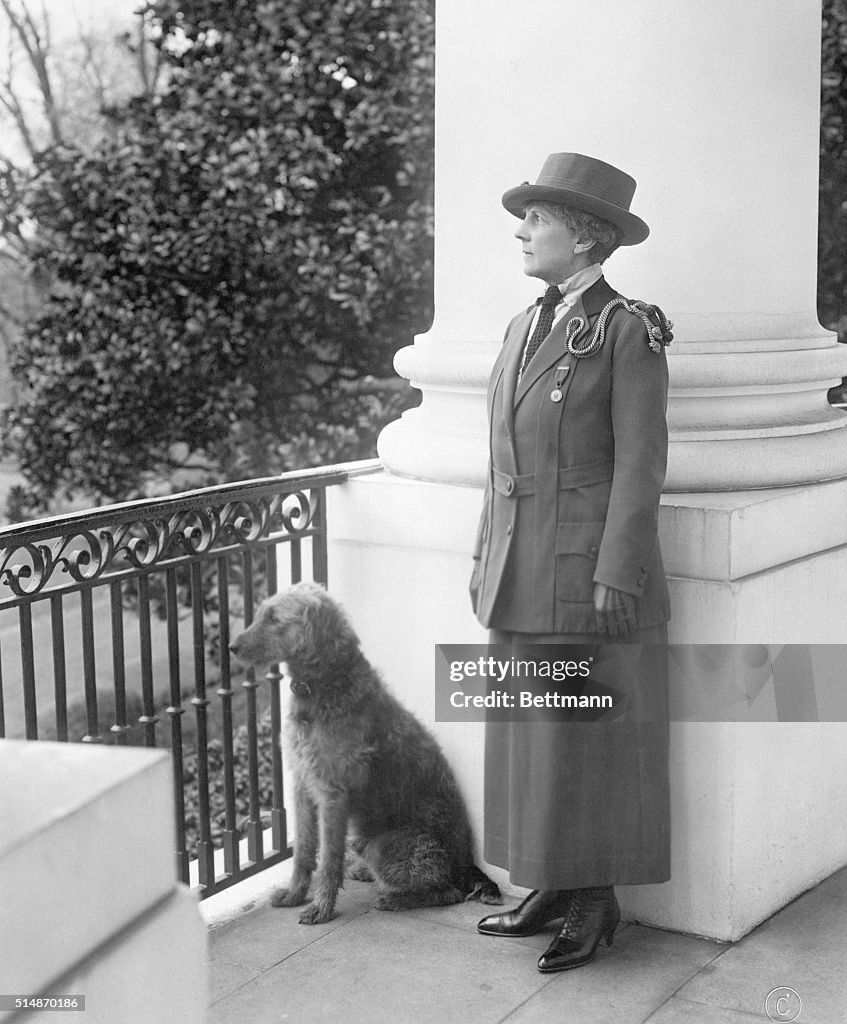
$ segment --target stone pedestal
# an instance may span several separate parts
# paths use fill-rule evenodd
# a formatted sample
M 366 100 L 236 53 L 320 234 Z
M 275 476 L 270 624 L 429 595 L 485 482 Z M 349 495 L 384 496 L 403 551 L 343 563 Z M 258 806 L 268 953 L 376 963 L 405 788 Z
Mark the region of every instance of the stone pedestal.
M 842 722 L 674 722 L 671 727 L 672 879 L 664 885 L 620 887 L 619 898 L 626 918 L 721 940 L 736 940 L 786 903 L 843 865 L 847 859 L 847 728 Z M 481 500 L 480 489 L 417 481 L 379 472 L 356 477 L 328 494 L 330 590 L 347 606 L 369 658 L 380 668 L 390 689 L 436 732 L 465 793 L 477 837 L 482 833 L 482 724 L 433 722 L 435 644 L 484 644 L 487 635 L 473 617 L 467 597 L 471 546 Z M 823 602 L 820 593 L 836 593 L 847 577 L 847 517 L 838 514 L 847 501 L 847 480 L 812 487 L 664 497 L 660 518 L 674 613 L 670 633 L 671 643 L 833 643 L 841 637 L 844 602 Z M 508 889 L 505 873 L 489 868 L 491 874 Z
M 672 879 L 664 885 L 628 887 L 620 891 L 626 917 L 719 939 L 736 940 L 785 904 L 847 862 L 847 723 L 815 720 L 826 715 L 826 705 L 817 706 L 805 680 L 798 678 L 795 686 L 802 704 L 793 711 L 796 721 L 758 722 L 673 722 L 671 727 Z M 668 638 L 672 644 L 838 644 L 843 639 L 847 576 L 847 479 L 818 484 L 737 492 L 665 495 L 660 512 L 660 528 L 673 612 Z

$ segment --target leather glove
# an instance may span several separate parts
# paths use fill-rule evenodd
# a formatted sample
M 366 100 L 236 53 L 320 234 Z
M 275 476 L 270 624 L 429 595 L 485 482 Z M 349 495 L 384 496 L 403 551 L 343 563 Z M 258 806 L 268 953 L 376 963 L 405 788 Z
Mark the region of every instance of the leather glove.
M 626 592 L 601 583 L 594 583 L 594 603 L 597 631 L 605 640 L 616 641 L 624 641 L 632 637 L 636 630 L 636 597 Z

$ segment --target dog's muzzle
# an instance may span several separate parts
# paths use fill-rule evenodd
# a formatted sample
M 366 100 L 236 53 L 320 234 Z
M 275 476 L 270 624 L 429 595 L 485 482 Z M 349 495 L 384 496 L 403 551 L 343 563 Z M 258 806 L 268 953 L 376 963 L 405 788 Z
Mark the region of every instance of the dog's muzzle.
M 311 697 L 312 693 L 311 687 L 307 683 L 300 681 L 292 680 L 290 683 L 290 690 L 295 696 L 304 698 Z

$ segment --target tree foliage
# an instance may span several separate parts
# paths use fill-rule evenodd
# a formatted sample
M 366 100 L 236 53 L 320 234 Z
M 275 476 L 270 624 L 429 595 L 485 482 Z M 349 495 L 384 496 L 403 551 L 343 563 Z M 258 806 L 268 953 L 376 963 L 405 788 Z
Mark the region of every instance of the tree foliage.
M 843 0 L 824 0 L 823 15 L 820 210 L 818 296 L 819 315 L 823 325 L 839 331 L 841 340 L 847 340 L 847 175 L 844 170 L 847 166 L 847 2 Z
M 126 12 L 99 10 L 96 17 L 83 18 L 75 5 L 70 18 L 52 19 L 45 4 L 24 0 L 0 0 L 0 121 L 4 128 L 0 149 L 3 160 L 20 166 L 35 158 L 46 146 L 70 141 L 88 148 L 110 131 L 109 110 L 139 92 L 155 94 L 161 67 L 160 55 L 149 36 L 150 21 L 142 10 L 128 20 Z
M 3 343 L 15 338 L 21 326 L 37 314 L 50 283 L 30 272 L 29 257 L 33 227 L 26 208 L 26 184 L 31 166 L 46 147 L 70 142 L 86 151 L 115 128 L 109 112 L 139 92 L 154 94 L 158 87 L 161 61 L 149 33 L 150 19 L 141 11 L 128 20 L 127 12 L 99 11 L 97 18 L 81 18 L 78 9 L 56 23 L 44 5 L 25 0 L 0 0 L 0 227 L 0 381 L 5 377 L 6 364 Z M 5 388 L 0 398 L 6 401 Z
M 157 95 L 140 95 L 114 114 L 119 128 L 90 154 L 58 143 L 40 152 L 26 190 L 25 212 L 38 226 L 33 263 L 53 284 L 49 302 L 10 354 L 19 399 L 5 417 L 5 443 L 30 483 L 33 508 L 58 494 L 82 492 L 113 500 L 137 493 L 147 479 L 169 477 L 188 464 L 219 478 L 274 471 L 311 460 L 368 454 L 375 422 L 396 413 L 396 403 L 361 386 L 361 377 L 389 375 L 394 350 L 426 327 L 431 313 L 432 13 L 430 0 L 335 0 L 316 6 L 304 0 L 160 0 L 148 9 L 166 75 Z

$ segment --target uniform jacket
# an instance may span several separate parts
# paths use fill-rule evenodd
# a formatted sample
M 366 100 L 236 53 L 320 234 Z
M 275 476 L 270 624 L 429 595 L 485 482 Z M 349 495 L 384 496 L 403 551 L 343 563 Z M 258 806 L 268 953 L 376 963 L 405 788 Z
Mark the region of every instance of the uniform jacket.
M 579 316 L 585 325 L 572 341 L 577 347 L 591 339 L 600 310 L 618 294 L 601 277 L 554 326 L 518 382 L 519 368 L 534 311 L 534 306 L 512 319 L 488 385 L 488 413 L 491 457 L 475 550 L 471 594 L 477 616 L 484 626 L 530 633 L 594 633 L 593 586 L 598 581 L 637 596 L 637 625 L 640 629 L 669 619 L 669 602 L 657 534 L 658 508 L 667 465 L 667 364 L 664 350 L 652 351 L 642 319 L 621 307 L 616 308 L 607 322 L 605 344 L 594 355 L 579 359 L 568 352 L 565 341 L 568 322 Z

